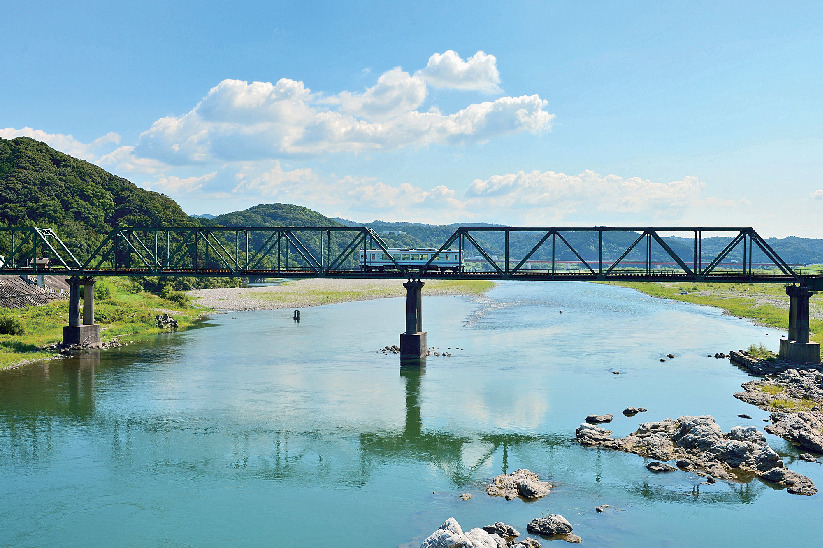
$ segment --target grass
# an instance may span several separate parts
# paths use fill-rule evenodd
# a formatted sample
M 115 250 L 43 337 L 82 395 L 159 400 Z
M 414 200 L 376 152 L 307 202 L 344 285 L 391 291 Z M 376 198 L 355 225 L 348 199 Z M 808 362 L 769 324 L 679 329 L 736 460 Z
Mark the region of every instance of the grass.
M 750 345 L 746 352 L 749 356 L 757 359 L 771 361 L 775 361 L 778 356 L 773 352 L 767 349 L 763 343 L 759 343 Z
M 162 312 L 170 313 L 178 322 L 180 328 L 189 327 L 205 310 L 188 304 L 171 294 L 172 300 L 142 291 L 138 285 L 126 278 L 109 278 L 96 282 L 106 289 L 100 292 L 102 298 L 95 297 L 95 319 L 102 327 L 101 337 L 105 341 L 123 337 L 136 338 L 162 332 L 156 323 L 156 315 Z M 27 362 L 51 358 L 56 353 L 48 348 L 62 340 L 62 329 L 68 322 L 68 301 L 56 301 L 46 305 L 6 310 L 1 314 L 13 316 L 23 328 L 23 333 L 18 335 L 0 335 L 0 370 Z
M 763 392 L 768 394 L 775 395 L 782 393 L 784 390 L 784 388 L 780 386 L 771 384 L 759 384 L 758 389 Z
M 814 400 L 805 398 L 801 399 L 776 399 L 771 401 L 771 406 L 776 409 L 783 411 L 797 412 L 800 411 L 807 411 L 815 408 L 816 404 Z
M 789 299 L 785 292 L 785 287 L 780 284 L 763 284 L 741 283 L 737 284 L 699 283 L 688 282 L 684 283 L 659 282 L 653 283 L 625 282 L 614 284 L 635 289 L 651 296 L 717 307 L 724 310 L 731 315 L 753 319 L 757 324 L 786 330 L 788 326 L 788 309 Z M 810 301 L 810 340 L 819 341 L 823 334 L 823 297 L 813 297 Z

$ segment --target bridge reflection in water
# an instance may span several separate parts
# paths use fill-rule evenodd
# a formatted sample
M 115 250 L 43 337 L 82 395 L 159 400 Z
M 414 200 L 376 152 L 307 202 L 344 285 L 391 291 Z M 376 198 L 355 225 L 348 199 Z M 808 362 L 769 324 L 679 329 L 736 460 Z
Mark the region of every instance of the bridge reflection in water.
M 582 467 L 596 474 L 596 482 L 601 482 L 602 459 L 611 453 L 604 449 L 578 447 L 571 427 L 566 434 L 536 434 L 501 431 L 454 433 L 444 429 L 427 430 L 420 398 L 425 388 L 425 368 L 404 366 L 399 373 L 405 384 L 405 416 L 402 430 L 355 431 L 343 424 L 317 430 L 297 431 L 255 423 L 216 424 L 212 417 L 179 417 L 162 410 L 130 416 L 101 411 L 96 404 L 98 384 L 117 384 L 113 376 L 122 366 L 101 366 L 99 351 L 4 373 L 0 403 L 0 433 L 6 466 L 36 468 L 62 457 L 65 444 L 83 443 L 91 446 L 97 466 L 147 468 L 157 473 L 184 473 L 222 478 L 237 475 L 271 481 L 345 487 L 367 486 L 375 469 L 405 463 L 434 467 L 447 477 L 455 489 L 477 489 L 496 474 L 511 472 L 508 460 L 512 454 L 520 455 L 516 461 L 533 460 L 536 453 L 541 464 L 538 473 L 550 481 L 556 464 L 551 456 L 557 451 L 572 451 Z M 702 493 L 692 477 L 681 482 L 653 484 L 646 479 L 629 480 L 624 489 L 642 498 L 671 502 L 750 503 L 767 487 L 757 479 L 747 484 L 732 484 L 727 490 Z M 631 454 L 624 457 L 639 469 L 644 460 Z M 103 397 L 116 397 L 116 391 Z

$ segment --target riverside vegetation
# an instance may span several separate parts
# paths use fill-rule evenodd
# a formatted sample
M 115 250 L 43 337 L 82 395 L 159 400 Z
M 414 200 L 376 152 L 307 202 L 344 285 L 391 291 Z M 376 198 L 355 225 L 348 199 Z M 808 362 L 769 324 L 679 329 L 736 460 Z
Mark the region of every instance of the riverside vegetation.
M 126 337 L 132 340 L 165 331 L 157 325 L 157 314 L 168 313 L 176 319 L 180 328 L 189 327 L 208 310 L 191 304 L 185 293 L 175 290 L 171 284 L 162 284 L 155 279 L 139 280 L 113 277 L 96 280 L 95 286 L 95 322 L 101 324 L 103 342 L 111 342 Z M 32 361 L 49 359 L 58 355 L 57 345 L 62 339 L 62 328 L 68 323 L 68 301 L 62 300 L 43 305 L 17 309 L 0 309 L 0 370 Z M 156 294 L 148 291 L 147 287 L 155 288 Z

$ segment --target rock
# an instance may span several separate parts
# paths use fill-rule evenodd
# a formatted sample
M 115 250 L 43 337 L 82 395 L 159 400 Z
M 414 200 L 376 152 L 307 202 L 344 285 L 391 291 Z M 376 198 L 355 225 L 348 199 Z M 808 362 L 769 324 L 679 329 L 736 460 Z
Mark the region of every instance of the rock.
M 460 495 L 460 498 L 465 501 L 470 500 L 472 497 L 473 496 L 469 493 L 464 493 Z
M 646 468 L 651 471 L 656 473 L 677 471 L 676 467 L 663 462 L 657 461 L 652 461 L 646 465 Z
M 670 359 L 671 359 L 675 358 L 675 355 L 670 353 L 666 355 Z
M 551 484 L 547 482 L 540 481 L 538 475 L 525 469 L 520 469 L 510 474 L 505 474 L 495 477 L 492 484 L 487 487 L 487 493 L 492 496 L 502 496 L 509 500 L 518 497 L 529 500 L 541 498 L 550 492 Z
M 571 533 L 573 528 L 567 519 L 558 514 L 551 514 L 544 517 L 533 519 L 527 526 L 527 532 L 547 536 L 551 536 Z
M 497 522 L 492 525 L 482 527 L 483 530 L 489 533 L 498 535 L 508 541 L 512 540 L 520 536 L 520 532 L 516 530 L 513 526 L 501 522 Z
M 750 415 L 746 414 L 738 414 L 737 416 L 741 418 L 748 419 L 752 419 L 752 417 Z
M 628 407 L 621 412 L 627 417 L 631 417 L 639 413 L 648 411 L 647 410 L 647 409 L 641 407 L 637 408 L 633 407 Z
M 530 537 L 528 537 L 520 541 L 515 544 L 510 545 L 510 548 L 540 548 L 541 544 L 537 540 Z
M 436 531 L 424 540 L 420 548 L 506 548 L 506 541 L 496 534 L 491 534 L 480 528 L 476 528 L 464 533 L 458 522 L 452 516 Z
M 588 446 L 603 445 L 609 442 L 615 442 L 611 437 L 613 431 L 604 429 L 604 428 L 583 423 L 576 430 L 576 438 L 581 445 Z
M 605 414 L 603 415 L 591 415 L 587 416 L 585 420 L 588 423 L 593 424 L 610 423 L 613 419 L 613 414 Z
M 786 469 L 779 455 L 768 445 L 765 435 L 754 426 L 735 426 L 725 435 L 711 416 L 692 417 L 684 416 L 676 420 L 668 419 L 658 422 L 644 423 L 633 433 L 623 438 L 613 439 L 610 431 L 595 426 L 584 424 L 577 429 L 577 439 L 581 445 L 606 447 L 636 454 L 659 461 L 675 460 L 678 468 L 707 476 L 707 483 L 714 483 L 718 479 L 737 481 L 739 476 L 745 482 L 752 474 L 788 487 L 787 492 L 794 494 L 810 494 L 817 491 L 809 478 Z M 776 424 L 791 427 L 795 439 L 807 441 L 817 433 L 795 414 L 786 417 L 774 412 Z M 647 465 L 651 471 L 670 471 L 676 468 L 662 462 Z
M 557 537 L 570 543 L 582 543 L 582 538 L 577 535 L 573 533 L 571 533 L 564 535 L 560 535 Z
M 823 453 L 823 419 L 819 416 L 808 412 L 802 411 L 797 413 L 773 412 L 770 416 L 772 424 L 765 426 L 766 431 L 779 436 L 805 449 L 819 453 Z
M 810 462 L 817 462 L 817 458 L 813 455 L 809 453 L 800 453 L 799 458 L 805 461 Z
M 167 314 L 163 313 L 156 316 L 157 326 L 161 328 L 178 329 L 178 322 Z
M 817 489 L 809 478 L 798 473 L 785 468 L 774 468 L 759 477 L 786 486 L 789 493 L 811 496 L 817 493 Z

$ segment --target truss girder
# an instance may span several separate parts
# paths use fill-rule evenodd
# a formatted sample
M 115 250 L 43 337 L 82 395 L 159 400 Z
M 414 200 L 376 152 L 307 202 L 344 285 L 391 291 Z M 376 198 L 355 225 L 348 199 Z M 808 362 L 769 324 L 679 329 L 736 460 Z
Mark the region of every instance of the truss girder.
M 68 245 L 49 227 L 0 227 L 0 274 L 60 273 L 65 275 L 202 276 L 360 277 L 567 280 L 713 281 L 724 282 L 749 281 L 799 283 L 809 277 L 795 271 L 752 227 L 537 227 L 458 226 L 423 266 L 406 266 L 397 261 L 379 235 L 368 227 L 314 227 L 118 227 L 106 234 L 101 243 L 86 256 L 74 251 L 80 245 Z M 381 272 L 366 272 L 359 263 L 356 250 L 379 250 L 391 258 L 392 266 Z M 436 272 L 429 269 L 437 257 L 457 242 L 464 262 L 457 272 Z M 720 252 L 706 257 L 705 233 L 728 236 L 729 240 Z M 478 251 L 473 259 L 463 253 L 466 241 Z M 753 267 L 754 252 L 767 260 Z M 740 257 L 742 244 L 742 262 L 729 257 Z

